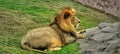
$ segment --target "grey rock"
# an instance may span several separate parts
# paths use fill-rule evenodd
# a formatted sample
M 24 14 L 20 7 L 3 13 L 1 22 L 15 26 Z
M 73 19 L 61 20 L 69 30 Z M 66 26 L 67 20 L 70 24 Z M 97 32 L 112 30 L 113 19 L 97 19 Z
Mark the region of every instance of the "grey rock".
M 115 35 L 114 33 L 100 33 L 96 34 L 92 37 L 90 38 L 96 41 L 104 41 L 112 39 Z
M 108 26 L 113 26 L 111 25 L 113 24 L 104 22 L 102 23 L 101 23 L 97 26 L 101 29 L 104 28 Z
M 109 44 L 104 51 L 109 52 L 115 51 L 114 50 L 114 48 L 116 48 L 119 42 L 119 40 L 115 40 L 111 41 L 108 41 L 107 44 Z
M 113 23 L 112 27 L 113 25 L 113 28 L 116 28 L 119 33 L 120 31 L 120 23 Z
M 86 38 L 82 40 L 83 41 L 79 43 L 80 45 L 80 51 L 79 49 L 78 54 L 81 54 L 81 50 L 83 54 L 119 54 L 120 52 L 120 23 L 119 22 L 117 23 L 107 23 L 103 22 L 105 23 L 101 23 L 97 26 L 89 29 L 86 29 L 86 33 L 84 34 L 86 34 Z
M 117 37 L 120 38 L 120 33 L 117 33 Z
M 86 30 L 85 34 L 88 35 L 95 34 L 93 33 L 97 31 L 100 30 L 98 27 L 93 27 L 93 28 L 86 29 Z
M 84 54 L 93 54 L 93 52 L 91 51 L 85 51 Z
M 102 29 L 101 28 L 101 32 L 107 33 L 120 32 L 120 23 L 113 23 L 112 25 L 111 23 L 111 27 L 110 24 L 108 24 L 110 26 L 108 26 L 105 27 L 105 25 L 104 26 L 105 28 Z M 100 25 L 102 26 L 104 25 Z M 99 25 L 99 27 L 100 27 L 100 26 Z
M 105 52 L 94 52 L 94 54 L 111 54 L 113 53 Z
M 113 23 L 112 26 L 115 27 L 120 28 L 120 21 L 119 23 L 115 22 L 117 23 Z
M 98 30 L 101 30 L 97 27 L 92 27 L 94 28 L 86 29 L 85 36 L 86 34 L 86 38 L 84 39 L 88 40 L 96 33 L 97 33 L 101 32 Z
M 80 46 L 82 51 L 88 50 L 88 49 L 90 45 L 87 43 L 81 43 Z M 82 46 L 82 47 L 81 48 L 81 46 Z
M 114 26 L 114 28 L 110 26 L 102 29 L 101 28 L 101 32 L 106 33 L 110 33 L 117 32 L 119 28 L 115 28 Z

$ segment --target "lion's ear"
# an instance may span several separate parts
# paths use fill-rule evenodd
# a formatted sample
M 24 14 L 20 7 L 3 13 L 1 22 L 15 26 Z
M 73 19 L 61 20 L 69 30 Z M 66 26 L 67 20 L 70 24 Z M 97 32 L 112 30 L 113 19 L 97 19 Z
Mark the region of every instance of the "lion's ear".
M 69 17 L 70 15 L 70 13 L 69 12 L 65 12 L 64 17 L 65 19 Z

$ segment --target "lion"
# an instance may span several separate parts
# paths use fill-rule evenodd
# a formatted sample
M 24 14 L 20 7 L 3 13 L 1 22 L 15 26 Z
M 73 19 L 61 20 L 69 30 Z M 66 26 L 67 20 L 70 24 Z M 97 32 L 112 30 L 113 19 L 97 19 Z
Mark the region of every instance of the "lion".
M 33 29 L 29 31 L 28 32 L 26 36 L 22 38 L 21 43 L 21 47 L 24 49 L 33 50 L 31 51 L 36 51 L 44 53 L 46 52 L 40 50 L 46 50 L 50 51 L 59 50 L 61 49 L 61 47 L 65 46 L 65 45 L 73 42 L 77 39 L 80 38 L 84 38 L 84 35 L 82 33 L 78 32 L 76 32 L 76 28 L 78 23 L 79 25 L 80 21 L 76 16 L 75 18 L 75 10 L 73 8 L 69 7 L 66 7 L 64 8 L 57 13 L 57 14 L 51 23 L 46 27 L 42 27 Z

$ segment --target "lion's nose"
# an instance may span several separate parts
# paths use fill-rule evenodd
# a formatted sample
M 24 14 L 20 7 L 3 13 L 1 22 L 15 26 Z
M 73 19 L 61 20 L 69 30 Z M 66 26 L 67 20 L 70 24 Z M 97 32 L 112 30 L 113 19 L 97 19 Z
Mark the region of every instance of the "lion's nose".
M 80 23 L 80 20 L 77 22 Z

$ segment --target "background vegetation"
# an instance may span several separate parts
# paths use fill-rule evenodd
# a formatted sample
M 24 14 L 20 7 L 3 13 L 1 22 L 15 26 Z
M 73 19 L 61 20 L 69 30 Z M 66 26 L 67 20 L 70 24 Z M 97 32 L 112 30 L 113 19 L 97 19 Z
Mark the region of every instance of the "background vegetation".
M 77 10 L 77 14 L 76 16 L 81 20 L 81 24 L 78 30 L 83 29 L 89 28 L 97 25 L 98 23 L 103 22 L 113 22 L 117 21 L 115 20 L 116 18 L 110 15 L 108 15 L 104 13 L 100 12 L 90 8 L 88 8 L 79 4 L 80 3 L 77 3 L 71 0 L 0 0 L 0 54 L 40 54 L 40 53 L 27 50 L 24 50 L 20 48 L 20 41 L 23 35 L 24 36 L 27 32 L 28 30 L 39 27 L 47 26 L 51 21 L 54 17 L 56 13 L 60 10 L 60 8 L 67 6 L 69 6 L 75 8 Z M 79 46 L 75 43 L 71 43 L 73 44 L 70 44 L 64 47 L 63 48 L 62 50 L 58 51 L 51 52 L 51 54 L 77 54 L 75 53 L 79 50 Z

